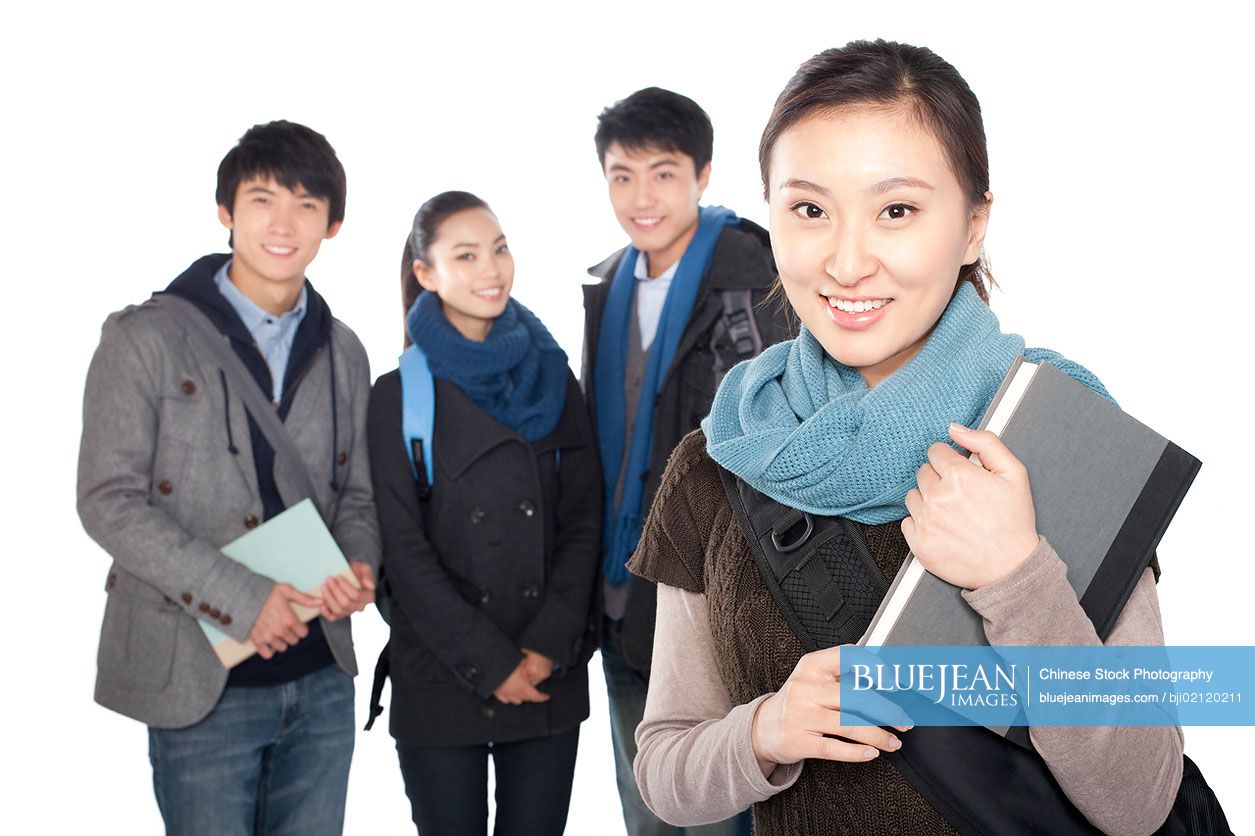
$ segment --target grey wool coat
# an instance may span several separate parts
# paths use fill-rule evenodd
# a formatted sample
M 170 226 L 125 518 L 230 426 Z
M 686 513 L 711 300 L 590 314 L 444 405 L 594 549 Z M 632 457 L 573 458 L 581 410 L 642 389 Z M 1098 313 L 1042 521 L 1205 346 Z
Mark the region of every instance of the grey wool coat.
M 215 707 L 228 677 L 195 619 L 204 618 L 235 639 L 244 641 L 274 583 L 223 555 L 219 548 L 257 525 L 263 513 L 244 405 L 223 385 L 218 366 L 204 350 L 189 339 L 169 309 L 151 302 L 119 311 L 108 318 L 87 376 L 78 475 L 78 512 L 86 531 L 114 560 L 105 578 L 107 601 L 100 639 L 95 697 L 100 704 L 154 727 L 179 728 L 198 722 Z M 320 349 L 299 382 L 285 425 L 314 480 L 316 505 L 345 555 L 379 567 L 380 543 L 372 497 L 365 429 L 369 387 L 368 359 L 358 338 L 339 321 L 332 322 L 329 351 Z M 321 623 L 328 646 L 341 669 L 357 674 L 349 619 Z M 300 499 L 293 476 L 276 463 L 275 481 L 286 506 Z M 231 443 L 238 452 L 228 453 L 227 423 L 237 428 Z M 325 475 L 334 467 L 338 492 Z M 333 419 L 331 398 L 340 418 Z

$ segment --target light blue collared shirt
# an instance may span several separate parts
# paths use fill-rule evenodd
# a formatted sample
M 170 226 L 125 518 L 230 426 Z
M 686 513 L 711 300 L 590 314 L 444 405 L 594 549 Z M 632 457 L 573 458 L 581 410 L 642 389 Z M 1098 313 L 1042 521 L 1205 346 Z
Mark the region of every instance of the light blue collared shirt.
M 228 273 L 233 260 L 229 260 L 214 274 L 214 281 L 219 291 L 227 300 L 239 316 L 269 367 L 273 387 L 272 401 L 278 405 L 282 397 L 285 374 L 296 332 L 306 312 L 307 288 L 303 283 L 298 299 L 292 310 L 277 316 L 263 309 L 242 293 L 230 280 Z
M 655 278 L 648 278 L 647 259 L 644 253 L 638 253 L 633 276 L 638 280 L 636 288 L 636 310 L 641 338 L 642 349 L 648 351 L 655 336 L 668 293 L 679 264 L 678 260 L 659 276 Z

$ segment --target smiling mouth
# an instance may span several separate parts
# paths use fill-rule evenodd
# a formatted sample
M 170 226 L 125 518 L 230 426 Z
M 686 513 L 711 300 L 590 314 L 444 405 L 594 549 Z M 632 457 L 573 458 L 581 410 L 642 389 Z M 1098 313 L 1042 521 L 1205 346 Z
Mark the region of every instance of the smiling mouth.
M 503 286 L 494 287 L 473 291 L 473 295 L 479 298 L 489 301 L 495 301 L 501 298 L 504 290 Z
M 651 228 L 656 226 L 662 222 L 663 218 L 662 216 L 644 216 L 630 218 L 635 225 L 646 228 Z
M 267 252 L 273 255 L 283 256 L 290 255 L 296 252 L 296 248 L 274 245 L 264 244 L 263 249 Z
M 855 314 L 868 312 L 880 309 L 893 300 L 886 298 L 882 299 L 850 300 L 833 296 L 825 298 L 831 307 L 846 313 Z

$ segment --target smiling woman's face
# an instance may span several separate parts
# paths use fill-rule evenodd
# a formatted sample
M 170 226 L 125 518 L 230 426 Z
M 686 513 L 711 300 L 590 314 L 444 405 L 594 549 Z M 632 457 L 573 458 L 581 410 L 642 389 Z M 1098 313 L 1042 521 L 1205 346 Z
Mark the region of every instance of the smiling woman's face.
M 504 311 L 510 295 L 514 274 L 514 262 L 496 216 L 486 208 L 471 208 L 456 213 L 441 221 L 427 251 L 427 261 L 413 261 L 414 274 L 422 288 L 440 296 L 446 318 L 468 339 L 483 341 L 495 320 Z
M 832 358 L 860 371 L 869 386 L 874 386 L 917 354 L 952 297 L 961 267 L 979 260 L 990 202 L 973 208 L 934 136 L 900 111 L 867 107 L 815 115 L 783 132 L 772 151 L 769 184 L 771 242 L 784 289 L 796 313 Z

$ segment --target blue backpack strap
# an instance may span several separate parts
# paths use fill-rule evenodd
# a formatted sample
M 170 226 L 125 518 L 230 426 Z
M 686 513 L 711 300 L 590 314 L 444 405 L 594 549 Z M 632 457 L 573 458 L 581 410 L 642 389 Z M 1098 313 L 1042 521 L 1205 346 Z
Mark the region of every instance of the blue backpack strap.
M 432 449 L 432 438 L 434 422 L 434 382 L 426 356 L 417 346 L 411 345 L 401 355 L 399 364 L 402 392 L 402 425 L 403 441 L 421 497 L 426 497 L 434 481 Z

